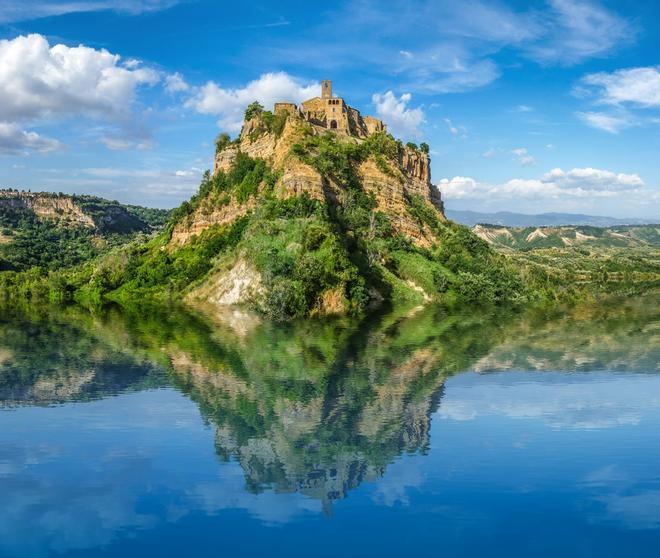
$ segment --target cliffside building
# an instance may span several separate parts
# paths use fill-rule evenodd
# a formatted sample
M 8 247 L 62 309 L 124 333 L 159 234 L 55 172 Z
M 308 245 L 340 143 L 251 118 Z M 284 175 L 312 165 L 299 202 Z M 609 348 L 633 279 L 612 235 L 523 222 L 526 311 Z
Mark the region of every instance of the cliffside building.
M 296 112 L 302 115 L 305 120 L 317 126 L 341 133 L 361 137 L 366 137 L 376 132 L 385 131 L 386 127 L 382 121 L 372 116 L 362 117 L 358 110 L 346 104 L 343 98 L 333 96 L 332 89 L 332 81 L 323 79 L 321 86 L 321 96 L 304 101 L 299 109 L 295 104 L 287 102 L 276 102 L 274 109 L 276 113 L 281 111 Z

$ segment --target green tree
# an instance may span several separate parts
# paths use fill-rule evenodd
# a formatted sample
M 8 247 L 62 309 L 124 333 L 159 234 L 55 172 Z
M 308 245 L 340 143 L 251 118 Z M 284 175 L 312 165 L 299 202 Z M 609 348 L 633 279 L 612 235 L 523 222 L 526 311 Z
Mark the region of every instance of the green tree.
M 265 108 L 257 101 L 253 101 L 247 108 L 245 112 L 245 120 L 248 121 L 255 117 L 256 117 L 262 114 Z
M 222 133 L 217 136 L 215 141 L 216 153 L 223 151 L 231 142 L 230 136 L 226 133 Z

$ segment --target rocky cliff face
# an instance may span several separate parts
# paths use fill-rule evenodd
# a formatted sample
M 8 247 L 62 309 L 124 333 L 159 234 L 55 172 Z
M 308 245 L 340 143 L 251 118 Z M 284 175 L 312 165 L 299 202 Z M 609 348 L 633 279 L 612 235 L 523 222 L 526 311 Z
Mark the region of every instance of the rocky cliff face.
M 20 211 L 28 211 L 34 213 L 38 218 L 53 220 L 64 223 L 94 228 L 95 222 L 89 215 L 85 214 L 80 206 L 76 204 L 70 196 L 59 196 L 55 194 L 9 191 L 3 189 L 0 193 L 0 207 Z
M 102 233 L 130 233 L 149 230 L 149 225 L 130 211 L 130 207 L 114 202 L 91 196 L 77 196 L 40 192 L 28 192 L 12 190 L 0 190 L 0 210 L 14 215 L 23 214 L 32 215 L 41 221 L 49 221 L 55 223 L 59 226 L 68 226 L 81 227 Z
M 326 129 L 306 122 L 296 114 L 289 114 L 279 134 L 266 128 L 262 120 L 258 117 L 245 122 L 238 140 L 217 153 L 215 157 L 213 174 L 229 172 L 239 152 L 267 161 L 280 175 L 273 193 L 280 199 L 306 194 L 310 197 L 321 201 L 342 200 L 346 193 L 345 185 L 327 176 L 323 176 L 312 166 L 294 154 L 292 148 L 306 136 L 329 133 Z M 386 167 L 372 155 L 362 162 L 357 170 L 365 190 L 374 195 L 378 210 L 388 215 L 395 230 L 405 235 L 420 247 L 429 247 L 433 242 L 433 236 L 430 230 L 413 218 L 408 208 L 411 198 L 416 197 L 430 204 L 441 220 L 445 220 L 440 192 L 430 181 L 430 157 L 424 152 L 399 145 L 396 158 L 387 162 Z M 255 200 L 240 205 L 232 199 L 220 207 L 213 203 L 201 203 L 194 213 L 175 227 L 171 242 L 175 245 L 185 244 L 189 239 L 213 225 L 227 224 L 244 215 L 253 208 Z M 338 139 L 345 142 L 362 143 L 363 139 L 347 136 Z

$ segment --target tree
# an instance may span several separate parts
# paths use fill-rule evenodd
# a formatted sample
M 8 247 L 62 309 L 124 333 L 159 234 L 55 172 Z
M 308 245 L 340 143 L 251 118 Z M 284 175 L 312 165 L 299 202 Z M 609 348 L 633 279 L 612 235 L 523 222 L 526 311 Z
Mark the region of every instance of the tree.
M 418 150 L 418 146 L 414 143 L 412 142 L 408 142 L 405 146 L 413 150 Z
M 216 153 L 223 151 L 231 142 L 230 136 L 226 133 L 222 133 L 217 136 L 215 141 Z
M 421 152 L 428 154 L 430 149 L 428 144 L 424 142 L 422 142 L 419 147 Z
M 264 108 L 258 101 L 253 101 L 247 108 L 245 112 L 245 120 L 248 121 L 255 117 L 259 116 L 263 112 Z

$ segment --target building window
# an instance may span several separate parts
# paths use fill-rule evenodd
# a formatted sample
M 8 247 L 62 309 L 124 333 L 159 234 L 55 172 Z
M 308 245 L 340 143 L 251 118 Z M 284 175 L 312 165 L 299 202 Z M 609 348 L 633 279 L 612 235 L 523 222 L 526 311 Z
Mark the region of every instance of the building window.
M 331 120 L 330 123 L 330 128 L 333 129 L 337 129 L 337 121 L 335 120 Z

